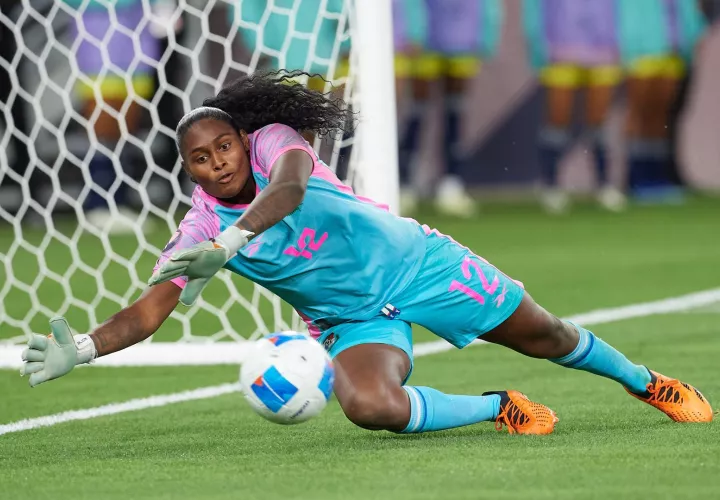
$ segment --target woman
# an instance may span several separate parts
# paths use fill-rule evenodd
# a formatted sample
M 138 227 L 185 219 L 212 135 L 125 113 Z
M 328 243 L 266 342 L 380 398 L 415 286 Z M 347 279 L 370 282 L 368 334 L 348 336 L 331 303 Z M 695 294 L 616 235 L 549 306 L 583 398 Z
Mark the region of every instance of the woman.
M 131 135 L 136 132 L 140 124 L 142 109 L 137 98 L 150 100 L 154 92 L 154 80 L 155 66 L 151 63 L 160 59 L 160 41 L 151 34 L 151 24 L 145 22 L 146 14 L 141 0 L 117 0 L 113 2 L 101 2 L 91 0 L 83 5 L 82 0 L 63 0 L 77 11 L 72 36 L 77 48 L 74 52 L 76 65 L 80 72 L 76 90 L 83 103 L 83 116 L 90 122 L 98 142 L 113 151 L 121 137 L 121 132 L 123 125 Z M 127 184 L 123 182 L 116 186 L 117 174 L 114 164 L 114 154 L 106 154 L 97 150 L 89 163 L 90 176 L 95 186 L 88 194 L 84 204 L 85 215 L 90 224 L 100 229 L 107 229 L 112 233 L 133 233 L 137 216 L 129 207 L 127 197 Z M 108 198 L 114 198 L 120 217 L 116 217 L 109 209 Z M 110 110 L 119 114 L 124 124 L 111 114 Z M 147 232 L 151 229 L 147 219 L 143 227 Z M 119 112 L 129 99 L 128 105 L 123 114 Z
M 625 205 L 624 195 L 610 183 L 607 171 L 607 146 L 602 130 L 616 89 L 623 79 L 617 36 L 618 17 L 616 0 L 525 0 L 523 6 L 523 21 L 531 64 L 538 73 L 539 80 L 545 91 L 545 117 L 538 134 L 538 156 L 544 188 L 542 199 L 544 208 L 551 213 L 562 213 L 568 208 L 569 198 L 558 182 L 558 167 L 562 158 L 574 143 L 573 122 L 578 92 L 584 91 L 583 124 L 589 139 L 596 175 L 598 201 L 602 207 L 612 211 L 622 210 Z
M 185 116 L 177 127 L 177 141 L 186 171 L 197 183 L 190 210 L 158 260 L 149 287 L 136 302 L 119 312 L 89 335 L 71 336 L 64 318 L 51 319 L 52 337 L 33 335 L 23 353 L 23 374 L 30 374 L 30 386 L 67 374 L 76 365 L 130 346 L 152 335 L 180 302 L 192 305 L 209 279 L 224 267 L 269 289 L 291 304 L 306 321 L 311 332 L 335 360 L 336 374 L 335 393 L 346 416 L 359 427 L 409 433 L 440 430 L 493 420 L 513 433 L 549 434 L 558 420 L 553 411 L 515 391 L 491 391 L 479 396 L 448 395 L 431 388 L 405 385 L 412 371 L 411 323 L 421 324 L 460 349 L 479 337 L 533 357 L 548 359 L 561 366 L 582 370 L 618 381 L 631 395 L 660 409 L 676 421 L 711 421 L 713 410 L 701 394 L 690 386 L 637 365 L 584 328 L 560 320 L 537 305 L 518 282 L 513 281 L 483 259 L 437 231 L 392 214 L 370 200 L 354 195 L 319 159 L 298 131 L 309 130 L 319 134 L 340 133 L 348 119 L 345 105 L 299 85 L 285 85 L 282 76 L 256 75 L 235 82 Z
M 623 64 L 627 73 L 628 109 L 626 125 L 629 170 L 628 183 L 631 194 L 638 200 L 644 202 L 676 202 L 683 198 L 676 174 L 672 169 L 670 161 L 671 154 L 669 128 L 672 107 L 681 81 L 692 62 L 697 44 L 705 32 L 706 22 L 696 0 L 617 0 L 619 10 L 619 39 Z
M 466 101 L 465 97 L 471 81 L 477 76 L 483 60 L 491 59 L 496 53 L 502 29 L 504 13 L 502 2 L 498 0 L 393 0 L 394 41 L 396 54 L 396 76 L 401 84 L 409 80 L 411 84 L 411 102 L 408 120 L 400 141 L 400 173 L 403 184 L 408 184 L 411 166 L 415 163 L 423 127 L 427 123 L 432 86 L 439 83 L 443 91 L 443 169 L 435 195 L 435 206 L 440 212 L 459 217 L 472 217 L 476 212 L 475 202 L 469 195 L 460 174 L 462 166 L 466 161 L 461 145 L 461 120 Z M 402 191 L 403 211 L 410 213 L 416 208 L 418 201 L 413 189 L 407 189 Z

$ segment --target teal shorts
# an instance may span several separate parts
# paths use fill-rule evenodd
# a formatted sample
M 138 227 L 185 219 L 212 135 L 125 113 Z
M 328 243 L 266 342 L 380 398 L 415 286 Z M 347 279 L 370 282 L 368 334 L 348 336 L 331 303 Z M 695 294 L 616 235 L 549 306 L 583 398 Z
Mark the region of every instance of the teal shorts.
M 522 283 L 513 280 L 486 261 L 450 238 L 425 226 L 421 226 L 426 236 L 426 251 L 422 266 L 413 280 L 405 289 L 394 295 L 385 307 L 374 317 L 367 321 L 349 322 L 328 329 L 318 338 L 333 358 L 346 349 L 360 344 L 373 343 L 392 345 L 404 351 L 413 363 L 411 324 L 421 325 L 458 348 L 462 348 L 502 323 L 517 309 L 525 293 Z

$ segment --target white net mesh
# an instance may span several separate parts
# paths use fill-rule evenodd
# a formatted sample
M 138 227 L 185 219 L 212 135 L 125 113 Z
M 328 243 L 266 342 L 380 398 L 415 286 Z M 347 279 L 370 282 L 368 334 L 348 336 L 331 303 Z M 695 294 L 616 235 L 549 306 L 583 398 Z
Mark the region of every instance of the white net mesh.
M 134 300 L 144 288 L 157 257 L 189 207 L 192 184 L 185 177 L 173 147 L 174 127 L 179 117 L 230 80 L 264 67 L 308 70 L 330 76 L 334 88 L 356 103 L 351 74 L 342 69 L 350 40 L 353 3 L 340 0 L 27 0 L 4 3 L 0 14 L 1 73 L 6 82 L 0 100 L 0 341 L 19 343 L 31 332 L 45 332 L 50 316 L 64 314 L 76 331 L 88 330 Z M 156 341 L 189 341 L 241 340 L 275 330 L 301 328 L 302 324 L 288 306 L 265 290 L 223 271 L 194 308 L 179 307 L 156 335 Z M 333 169 L 338 166 L 341 148 L 354 140 L 348 137 L 316 146 Z M 112 223 L 95 221 L 87 206 L 98 196 L 106 201 Z M 99 159 L 112 166 L 102 175 L 93 170 Z M 117 121 L 115 137 L 102 123 Z

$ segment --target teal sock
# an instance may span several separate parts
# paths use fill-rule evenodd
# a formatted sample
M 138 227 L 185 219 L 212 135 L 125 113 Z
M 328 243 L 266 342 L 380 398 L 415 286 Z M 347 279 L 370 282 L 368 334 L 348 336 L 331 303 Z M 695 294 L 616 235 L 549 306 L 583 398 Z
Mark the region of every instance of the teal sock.
M 555 363 L 566 367 L 585 371 L 611 379 L 620 383 L 631 391 L 638 394 L 646 392 L 646 386 L 651 380 L 651 375 L 645 366 L 635 364 L 630 361 L 621 353 L 601 339 L 597 338 L 593 333 L 577 325 L 571 323 L 579 333 L 579 341 L 577 347 L 569 354 L 563 357 L 549 360 Z
M 417 433 L 441 430 L 464 426 L 484 421 L 492 421 L 498 417 L 500 402 L 500 396 L 496 394 L 484 396 L 448 395 L 431 388 L 403 386 L 409 397 L 411 408 L 411 416 L 407 427 L 401 432 L 406 433 Z

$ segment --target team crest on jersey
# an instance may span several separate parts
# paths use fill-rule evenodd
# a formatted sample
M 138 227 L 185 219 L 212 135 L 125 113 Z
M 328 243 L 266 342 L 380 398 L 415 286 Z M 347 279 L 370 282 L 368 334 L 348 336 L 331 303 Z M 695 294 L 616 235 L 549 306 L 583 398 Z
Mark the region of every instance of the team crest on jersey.
M 330 350 L 337 340 L 337 335 L 336 337 L 335 333 L 330 333 L 325 339 L 323 342 L 323 346 L 327 351 L 331 351 Z
M 383 307 L 381 312 L 385 315 L 390 319 L 395 319 L 400 314 L 400 310 L 392 305 L 393 304 L 388 303 Z

